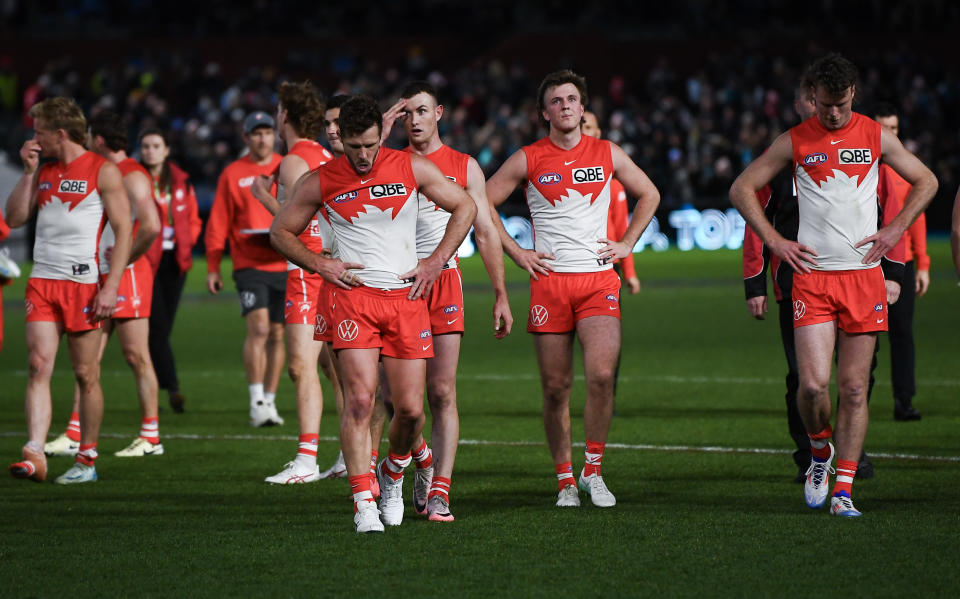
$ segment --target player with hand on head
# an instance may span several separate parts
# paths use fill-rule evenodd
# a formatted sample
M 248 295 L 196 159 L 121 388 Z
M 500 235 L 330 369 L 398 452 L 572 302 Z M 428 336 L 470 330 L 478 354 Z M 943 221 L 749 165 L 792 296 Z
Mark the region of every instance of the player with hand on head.
M 535 231 L 535 249 L 525 251 L 498 225 L 506 253 L 532 276 L 528 332 L 533 333 L 542 386 L 544 425 L 558 480 L 558 507 L 580 506 L 578 487 L 589 494 L 594 505 L 609 508 L 617 503 L 601 476 L 601 462 L 611 423 L 615 366 L 621 343 L 619 292 L 621 284 L 611 263 L 628 256 L 659 205 L 659 192 L 643 171 L 616 144 L 581 134 L 581 126 L 587 95 L 585 79 L 567 69 L 548 75 L 539 86 L 537 102 L 540 119 L 550 132 L 547 137 L 514 153 L 487 183 L 487 197 L 493 206 L 498 206 L 519 186 L 523 184 Z M 585 466 L 578 481 L 573 478 L 569 407 L 573 376 L 573 338 L 578 337 L 583 348 L 587 394 L 583 417 L 586 437 Z M 621 240 L 608 238 L 607 227 L 612 182 L 616 178 L 637 201 L 632 220 Z
M 399 525 L 403 519 L 402 473 L 411 460 L 411 448 L 423 425 L 423 392 L 427 358 L 433 357 L 433 344 L 425 298 L 468 232 L 477 212 L 475 201 L 428 160 L 412 154 L 381 147 L 382 115 L 372 98 L 353 97 L 342 106 L 338 121 L 345 154 L 304 177 L 291 201 L 284 202 L 271 227 L 271 241 L 289 260 L 335 284 L 333 316 L 334 342 L 344 378 L 345 404 L 341 422 L 341 442 L 353 494 L 356 532 L 381 532 L 384 524 Z M 378 465 L 381 521 L 370 490 L 369 461 L 371 446 L 369 427 L 376 392 L 378 363 L 381 359 L 391 390 L 395 416 L 389 425 L 390 455 Z M 436 251 L 425 259 L 417 259 L 416 244 L 418 190 L 452 215 Z M 321 206 L 326 211 L 335 233 L 339 258 L 329 258 L 309 251 L 296 236 Z
M 14 227 L 25 225 L 35 213 L 37 217 L 34 265 L 25 293 L 26 315 L 26 337 L 29 365 L 25 407 L 29 439 L 22 452 L 23 460 L 9 466 L 12 476 L 43 481 L 48 469 L 43 449 L 52 417 L 50 382 L 60 338 L 66 333 L 69 351 L 80 392 L 79 416 L 81 437 L 74 465 L 54 482 L 61 484 L 84 483 L 98 480 L 95 465 L 103 406 L 99 354 L 103 336 L 102 321 L 111 317 L 117 309 L 117 295 L 123 272 L 129 261 L 132 241 L 130 205 L 119 168 L 108 160 L 83 148 L 87 137 L 87 122 L 75 100 L 54 96 L 30 108 L 30 116 L 35 119 L 35 134 L 20 150 L 25 172 L 9 195 L 6 206 L 8 223 Z M 104 214 L 117 239 L 109 258 L 110 272 L 98 285 L 97 244 Z M 40 157 L 56 159 L 40 167 Z
M 794 270 L 793 289 L 794 324 L 799 384 L 797 403 L 811 442 L 812 461 L 804 487 L 805 503 L 815 509 L 826 503 L 833 457 L 839 457 L 830 510 L 833 515 L 852 517 L 862 515 L 852 504 L 852 485 L 867 429 L 867 387 L 877 332 L 887 329 L 887 304 L 896 300 L 900 286 L 883 278 L 879 260 L 898 243 L 903 233 L 929 203 L 938 187 L 935 176 L 891 134 L 871 119 L 851 111 L 857 84 L 857 67 L 838 54 L 830 54 L 816 61 L 808 71 L 816 106 L 816 118 L 808 119 L 777 138 L 768 150 L 752 162 L 735 181 L 730 190 L 731 201 L 767 246 Z M 756 194 L 787 166 L 793 170 L 797 187 L 800 217 L 797 241 L 790 241 L 779 234 L 765 216 Z M 901 210 L 888 225 L 878 229 L 877 189 L 880 157 L 913 186 Z M 835 347 L 837 351 L 837 384 L 840 396 L 837 411 L 836 452 L 832 443 L 830 381 Z
M 250 403 L 250 425 L 256 427 L 284 424 L 275 407 L 275 395 L 284 361 L 284 300 L 286 289 L 286 263 L 269 244 L 268 233 L 273 216 L 252 194 L 252 187 L 258 175 L 272 175 L 282 159 L 274 153 L 275 121 L 270 115 L 259 111 L 248 114 L 243 123 L 243 137 L 249 153 L 228 165 L 219 179 L 205 235 L 207 266 L 207 290 L 216 295 L 223 287 L 220 263 L 228 239 L 233 260 L 233 273 L 247 330 L 243 348 L 243 362 L 249 387 Z

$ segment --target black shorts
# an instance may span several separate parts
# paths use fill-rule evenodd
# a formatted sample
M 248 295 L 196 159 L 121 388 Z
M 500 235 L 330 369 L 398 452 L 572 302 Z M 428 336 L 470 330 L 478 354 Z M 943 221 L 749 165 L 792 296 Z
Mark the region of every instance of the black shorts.
M 241 315 L 245 316 L 250 312 L 256 309 L 264 308 L 268 309 L 270 322 L 284 323 L 284 307 L 287 271 L 275 272 L 264 271 L 251 268 L 247 268 L 233 271 L 233 277 L 239 296 L 241 307 Z

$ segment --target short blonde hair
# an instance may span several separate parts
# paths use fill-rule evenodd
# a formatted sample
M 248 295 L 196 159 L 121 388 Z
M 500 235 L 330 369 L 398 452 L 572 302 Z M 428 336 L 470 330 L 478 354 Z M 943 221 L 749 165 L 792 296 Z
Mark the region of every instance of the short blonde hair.
M 62 129 L 66 131 L 70 140 L 81 145 L 85 143 L 87 135 L 87 122 L 82 111 L 74 99 L 65 97 L 54 97 L 46 99 L 31 107 L 28 114 L 35 119 L 41 119 L 47 127 L 57 130 Z

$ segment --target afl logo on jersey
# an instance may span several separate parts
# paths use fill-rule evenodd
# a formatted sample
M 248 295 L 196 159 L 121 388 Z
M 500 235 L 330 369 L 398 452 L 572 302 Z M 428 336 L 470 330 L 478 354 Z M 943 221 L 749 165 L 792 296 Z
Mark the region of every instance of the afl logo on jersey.
M 572 176 L 574 183 L 588 183 L 601 182 L 605 180 L 604 174 L 602 166 L 597 166 L 593 167 L 573 169 Z
M 370 186 L 370 196 L 373 198 L 378 198 L 402 196 L 406 195 L 406 191 L 405 186 L 401 183 L 392 183 L 388 184 Z
M 353 191 L 345 193 L 335 196 L 332 201 L 335 203 L 343 203 L 354 199 L 359 196 L 357 191 Z
M 83 180 L 62 180 L 59 185 L 58 191 L 62 193 L 68 193 L 87 194 L 87 181 Z
M 52 189 L 52 184 L 49 182 L 44 181 L 46 182 L 41 182 L 38 186 L 38 191 L 42 192 L 45 191 Z
M 870 148 L 865 148 L 861 149 L 840 149 L 838 153 L 839 164 L 853 164 L 868 165 L 873 163 L 872 154 Z
M 820 152 L 816 152 L 805 155 L 803 159 L 803 164 L 807 166 L 813 166 L 821 164 L 827 161 L 827 154 Z
M 538 179 L 538 183 L 542 185 L 553 185 L 558 183 L 562 180 L 562 176 L 559 173 L 553 172 L 542 174 Z

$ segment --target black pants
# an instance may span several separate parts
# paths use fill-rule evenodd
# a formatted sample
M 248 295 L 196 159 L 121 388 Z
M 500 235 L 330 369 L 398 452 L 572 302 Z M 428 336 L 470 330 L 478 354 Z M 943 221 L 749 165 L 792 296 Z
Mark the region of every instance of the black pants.
M 913 336 L 913 321 L 915 306 L 915 263 L 911 261 L 906 263 L 899 301 L 888 307 L 889 329 L 889 338 L 893 392 L 894 398 L 909 405 L 916 392 L 915 383 L 915 348 Z
M 179 391 L 179 383 L 177 378 L 175 361 L 170 341 L 175 315 L 182 293 L 186 277 L 180 270 L 173 250 L 163 251 L 162 259 L 154 281 L 151 314 L 149 320 L 149 350 L 160 388 L 173 392 Z

